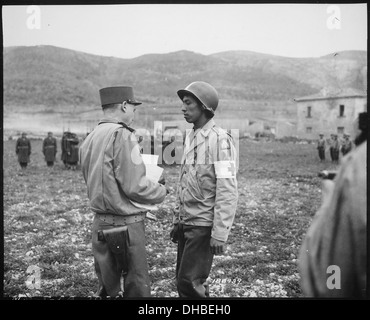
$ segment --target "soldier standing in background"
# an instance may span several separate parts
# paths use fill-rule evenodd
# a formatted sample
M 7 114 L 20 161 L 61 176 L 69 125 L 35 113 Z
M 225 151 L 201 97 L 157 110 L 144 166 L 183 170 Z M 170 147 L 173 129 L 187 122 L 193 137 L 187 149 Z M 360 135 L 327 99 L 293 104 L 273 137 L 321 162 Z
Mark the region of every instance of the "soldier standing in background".
M 342 143 L 341 149 L 343 156 L 344 156 L 352 150 L 352 141 L 348 138 L 350 138 L 350 135 L 348 134 L 344 134 L 344 139 Z
M 334 160 L 333 148 L 334 138 L 334 134 L 332 134 L 331 133 L 330 138 L 328 142 L 329 149 L 331 161 L 333 162 Z
M 17 139 L 16 144 L 15 151 L 18 157 L 18 162 L 19 162 L 22 169 L 24 169 L 27 167 L 28 163 L 30 160 L 31 149 L 31 145 L 30 141 L 27 137 L 27 133 L 23 132 L 21 137 Z
M 320 137 L 317 144 L 318 153 L 319 155 L 320 161 L 325 161 L 325 154 L 326 142 L 324 138 L 323 137 L 325 136 L 321 133 L 320 132 L 319 137 Z
M 339 161 L 340 145 L 337 134 L 333 134 L 333 139 L 331 147 L 332 149 L 333 156 L 332 160 L 333 162 L 338 164 Z
M 78 143 L 79 145 L 79 140 L 76 134 L 75 133 L 71 133 L 67 138 L 67 155 L 66 160 L 68 167 L 72 169 L 72 170 L 76 170 L 77 164 L 79 160 L 79 150 Z
M 61 141 L 62 147 L 62 159 L 65 165 L 66 169 L 70 169 L 75 170 L 78 162 L 79 160 L 79 147 L 78 149 L 79 140 L 76 134 L 68 131 L 67 131 L 63 133 L 62 142 Z
M 62 149 L 61 160 L 62 160 L 64 164 L 66 169 L 68 169 L 67 162 L 66 163 L 67 155 L 67 137 L 69 133 L 68 131 L 64 132 L 63 131 L 63 135 L 61 141 L 61 151 Z
M 207 280 L 212 266 L 214 254 L 222 254 L 232 226 L 236 211 L 238 196 L 236 173 L 237 169 L 237 154 L 232 137 L 224 130 L 217 126 L 212 118 L 218 105 L 218 94 L 214 87 L 204 82 L 198 81 L 192 83 L 184 89 L 176 92 L 183 103 L 182 109 L 186 122 L 194 124 L 193 130 L 189 131 L 185 139 L 184 152 L 181 164 L 177 194 L 177 205 L 174 210 L 173 227 L 170 234 L 171 240 L 178 244 L 176 275 L 177 289 L 180 297 L 201 298 L 209 296 Z
M 56 138 L 53 137 L 53 133 L 52 132 L 48 132 L 48 136 L 43 140 L 43 144 L 42 151 L 45 157 L 45 161 L 47 162 L 47 166 L 51 168 L 52 167 L 53 167 L 55 161 L 57 150 L 57 143 Z

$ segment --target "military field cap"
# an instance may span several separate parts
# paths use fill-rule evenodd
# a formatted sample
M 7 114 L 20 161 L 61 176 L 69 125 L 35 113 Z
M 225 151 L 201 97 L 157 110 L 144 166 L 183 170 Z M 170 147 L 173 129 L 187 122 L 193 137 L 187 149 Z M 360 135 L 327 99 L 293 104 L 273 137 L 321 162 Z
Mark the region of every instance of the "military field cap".
M 134 95 L 133 88 L 128 86 L 118 86 L 114 87 L 109 87 L 103 88 L 99 90 L 100 95 L 101 103 L 102 106 L 110 104 L 121 103 L 125 101 L 126 101 L 131 104 L 135 105 L 139 105 L 142 103 L 136 100 L 135 101 Z

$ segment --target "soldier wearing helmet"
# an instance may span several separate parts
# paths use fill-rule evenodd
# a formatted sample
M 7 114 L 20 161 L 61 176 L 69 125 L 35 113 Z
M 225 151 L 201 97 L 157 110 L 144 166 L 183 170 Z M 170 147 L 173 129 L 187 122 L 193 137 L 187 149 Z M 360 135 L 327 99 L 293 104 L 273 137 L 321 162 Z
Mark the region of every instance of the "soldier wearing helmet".
M 202 298 L 209 296 L 207 280 L 212 266 L 214 254 L 220 254 L 224 252 L 225 244 L 228 238 L 235 215 L 238 197 L 236 176 L 237 168 L 237 152 L 232 137 L 227 132 L 216 125 L 213 119 L 219 101 L 218 94 L 215 88 L 206 82 L 197 81 L 192 83 L 177 93 L 183 104 L 181 109 L 187 122 L 194 125 L 193 129 L 187 131 L 185 141 L 177 193 L 177 203 L 174 211 L 173 228 L 171 232 L 171 240 L 178 244 L 178 248 L 176 274 L 177 288 L 180 297 Z

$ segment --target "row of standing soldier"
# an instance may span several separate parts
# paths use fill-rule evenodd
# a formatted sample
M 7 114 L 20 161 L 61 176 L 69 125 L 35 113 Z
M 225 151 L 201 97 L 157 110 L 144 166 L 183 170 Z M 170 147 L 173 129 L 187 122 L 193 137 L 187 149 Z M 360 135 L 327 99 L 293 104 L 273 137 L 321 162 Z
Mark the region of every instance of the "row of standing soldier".
M 78 149 L 79 140 L 76 134 L 67 131 L 63 133 L 61 144 L 62 153 L 61 158 L 64 164 L 66 169 L 70 169 L 75 170 L 77 166 L 79 159 L 79 154 Z M 27 134 L 23 132 L 21 137 L 17 139 L 15 149 L 15 151 L 18 157 L 18 161 L 22 169 L 25 169 L 30 161 L 31 149 L 31 144 L 30 139 L 27 138 Z M 48 132 L 48 136 L 43 140 L 42 151 L 46 162 L 48 167 L 52 168 L 56 159 L 57 149 L 57 141 L 52 132 Z
M 344 156 L 352 150 L 352 142 L 350 139 L 350 135 L 348 134 L 344 134 L 343 137 L 342 141 L 338 140 L 338 135 L 336 134 L 331 134 L 331 136 L 328 142 L 326 140 L 324 137 L 324 134 L 320 133 L 319 136 L 320 137 L 317 143 L 318 154 L 320 159 L 320 161 L 325 161 L 325 153 L 327 149 L 326 144 L 328 143 L 328 148 L 330 152 L 330 157 L 332 162 L 338 163 L 340 151 L 342 152 L 343 156 Z

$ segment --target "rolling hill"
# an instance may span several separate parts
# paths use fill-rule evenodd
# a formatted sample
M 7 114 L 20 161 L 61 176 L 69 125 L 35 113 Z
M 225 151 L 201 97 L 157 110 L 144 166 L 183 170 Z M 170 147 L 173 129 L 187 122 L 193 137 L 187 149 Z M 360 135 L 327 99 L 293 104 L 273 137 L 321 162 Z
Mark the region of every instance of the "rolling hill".
M 329 54 L 318 58 L 291 58 L 258 53 L 249 51 L 231 51 L 208 55 L 204 55 L 188 51 L 181 51 L 164 54 L 149 54 L 131 59 L 124 59 L 94 55 L 53 46 L 34 46 L 32 47 L 5 47 L 3 52 L 4 106 L 5 117 L 21 112 L 36 114 L 40 112 L 63 113 L 72 119 L 78 114 L 86 114 L 90 110 L 99 111 L 100 100 L 98 90 L 103 87 L 114 85 L 134 85 L 136 97 L 150 106 L 145 112 L 147 117 L 162 110 L 162 114 L 179 113 L 172 107 L 181 105 L 175 92 L 193 81 L 200 80 L 212 83 L 219 91 L 220 99 L 220 112 L 236 117 L 254 110 L 284 108 L 284 106 L 294 106 L 293 98 L 313 94 L 324 88 L 348 88 L 363 89 L 367 71 L 367 51 L 348 51 Z

